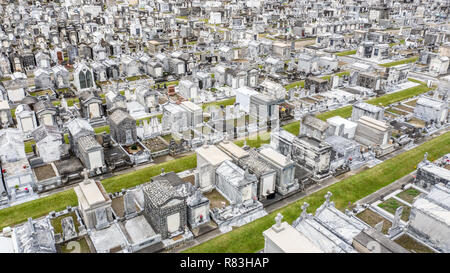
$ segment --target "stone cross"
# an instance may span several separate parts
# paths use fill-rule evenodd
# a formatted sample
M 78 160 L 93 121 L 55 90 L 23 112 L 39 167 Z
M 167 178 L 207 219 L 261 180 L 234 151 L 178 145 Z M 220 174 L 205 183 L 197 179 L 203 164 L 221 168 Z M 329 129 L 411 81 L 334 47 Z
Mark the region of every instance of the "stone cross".
M 84 180 L 83 180 L 86 184 L 90 182 L 88 177 L 88 173 L 89 173 L 87 169 L 85 167 L 82 172 L 82 174 L 84 178 Z
M 283 218 L 283 215 L 280 213 L 279 212 L 275 218 L 276 223 L 276 227 L 280 227 L 281 226 L 281 222 Z
M 301 207 L 302 211 L 301 216 L 305 217 L 307 214 L 307 209 L 310 205 L 308 203 L 304 202 L 304 203 Z
M 423 160 L 423 162 L 427 162 L 428 152 L 425 152 Z
M 324 196 L 326 199 L 326 204 L 329 205 L 330 203 L 330 199 L 332 195 L 332 193 L 328 191 L 326 195 Z

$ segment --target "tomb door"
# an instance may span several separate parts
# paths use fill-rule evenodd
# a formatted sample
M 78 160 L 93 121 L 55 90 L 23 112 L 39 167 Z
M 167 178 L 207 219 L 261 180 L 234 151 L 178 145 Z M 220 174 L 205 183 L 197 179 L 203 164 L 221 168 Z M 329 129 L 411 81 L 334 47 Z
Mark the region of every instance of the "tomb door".
M 1 65 L 1 72 L 5 74 L 9 73 L 9 67 L 6 61 L 2 61 L 0 65 Z
M 126 132 L 126 144 L 128 145 L 133 143 L 134 142 L 133 140 L 132 133 L 130 129 L 127 129 Z
M 53 119 L 51 114 L 44 114 L 42 120 L 45 125 L 47 125 L 52 126 L 53 124 Z
M 20 60 L 20 59 L 16 57 L 14 60 L 15 62 L 15 67 L 16 71 L 22 71 Z
M 102 167 L 103 163 L 101 153 L 103 151 L 94 151 L 89 153 L 89 162 L 90 168 L 91 170 L 100 167 Z
M 86 71 L 86 84 L 88 88 L 92 88 L 93 86 L 93 82 L 92 73 L 90 71 Z
M 34 129 L 33 122 L 31 117 L 27 117 L 21 120 L 22 127 L 22 131 L 25 132 L 29 131 L 33 129 Z
M 153 107 L 155 103 L 155 99 L 154 96 L 150 96 L 152 95 L 146 97 L 147 107 Z
M 82 70 L 79 74 L 79 78 L 80 88 L 82 89 L 87 88 L 86 80 L 86 76 L 84 72 Z
M 243 188 L 241 194 L 242 192 L 242 202 L 247 201 L 245 200 L 250 200 L 252 197 L 252 185 L 250 184 Z
M 97 103 L 92 103 L 90 104 L 89 105 L 89 115 L 91 119 L 94 118 L 100 117 L 100 113 L 99 104 Z
M 241 87 L 245 85 L 245 78 L 241 77 L 239 80 L 239 86 L 237 87 Z
M 162 68 L 158 67 L 156 68 L 155 69 L 155 76 L 157 77 L 161 77 L 162 75 Z
M 167 229 L 169 233 L 173 233 L 179 230 L 180 226 L 180 213 L 178 212 L 176 213 L 171 215 L 167 217 Z
M 2 124 L 4 124 L 8 123 L 8 117 L 6 112 L 4 111 L 3 110 L 0 114 L 0 120 Z
M 262 178 L 262 182 L 261 180 L 262 185 L 261 190 L 261 194 L 265 196 L 273 191 L 275 178 L 274 175 L 270 175 L 270 176 Z
M 105 208 L 102 208 L 95 210 L 95 217 L 96 219 L 95 224 L 96 228 L 100 229 L 108 225 L 107 213 Z
M 47 67 L 47 63 L 46 59 L 41 59 L 40 64 L 41 62 L 41 67 Z
M 211 175 L 209 170 L 208 166 L 204 166 L 200 168 L 200 188 L 204 188 L 209 187 L 212 183 Z
M 114 79 L 118 78 L 119 75 L 117 69 L 113 69 L 112 72 L 113 77 Z
M 101 80 L 102 82 L 107 80 L 107 75 L 105 70 L 101 72 L 100 82 Z
M 57 76 L 58 87 L 64 87 L 64 81 L 62 76 L 60 75 Z

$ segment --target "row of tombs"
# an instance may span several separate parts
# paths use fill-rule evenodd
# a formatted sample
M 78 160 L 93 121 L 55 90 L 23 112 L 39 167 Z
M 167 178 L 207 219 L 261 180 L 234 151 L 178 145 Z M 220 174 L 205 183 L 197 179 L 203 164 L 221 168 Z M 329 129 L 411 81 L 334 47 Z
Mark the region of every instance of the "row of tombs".
M 197 236 L 220 227 L 225 219 L 230 213 L 237 217 L 237 207 L 241 212 L 241 222 L 253 220 L 266 214 L 254 212 L 259 210 L 257 198 L 244 199 L 249 196 L 247 190 L 241 191 L 239 196 L 225 188 L 225 181 L 217 182 L 213 190 L 202 193 L 202 189 L 194 185 L 199 178 L 191 175 L 182 178 L 176 173 L 164 171 L 149 182 L 128 190 L 111 194 L 107 194 L 101 183 L 88 178 L 85 171 L 85 180 L 74 189 L 79 203 L 77 207 L 69 207 L 62 211 L 49 213 L 46 217 L 35 220 L 30 219 L 26 222 L 13 228 L 6 227 L 0 237 L 2 252 L 39 253 L 66 252 L 154 252 L 167 250 L 188 242 Z M 351 210 L 346 209 L 344 213 L 337 209 L 331 199 L 332 194 L 328 192 L 325 197 L 325 202 L 316 210 L 315 215 L 306 212 L 308 204 L 304 204 L 300 216 L 290 225 L 285 222 L 281 224 L 281 215 L 277 216 L 275 225 L 263 232 L 266 242 L 263 252 L 388 252 L 448 252 L 450 248 L 448 239 L 449 225 L 442 221 L 442 217 L 448 214 L 449 179 L 450 167 L 449 154 L 434 162 L 427 161 L 426 155 L 409 183 L 371 204 L 355 204 Z M 217 179 L 221 180 L 222 168 L 230 167 L 231 160 L 225 160 L 217 171 Z M 396 208 L 382 205 L 392 199 L 400 201 Z M 238 202 L 244 202 L 239 206 L 223 213 Z M 373 248 L 369 241 L 376 241 L 378 248 Z M 248 171 L 244 171 L 243 176 L 252 179 Z M 218 213 L 217 206 L 223 206 L 222 213 Z M 234 177 L 229 178 L 234 182 L 240 182 Z M 216 147 L 215 152 L 223 151 Z M 242 198 L 240 201 L 231 198 Z M 318 234 L 317 228 L 323 231 Z

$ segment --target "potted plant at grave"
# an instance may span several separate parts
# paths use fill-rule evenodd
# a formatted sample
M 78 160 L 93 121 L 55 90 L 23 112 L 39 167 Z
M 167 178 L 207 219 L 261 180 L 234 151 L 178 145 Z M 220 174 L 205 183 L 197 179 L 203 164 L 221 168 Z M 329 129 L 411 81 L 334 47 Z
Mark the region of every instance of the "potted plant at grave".
M 131 147 L 132 150 L 137 150 L 137 145 L 135 144 L 134 143 Z
M 16 192 L 17 191 L 19 190 L 19 185 L 15 185 L 14 187 Z

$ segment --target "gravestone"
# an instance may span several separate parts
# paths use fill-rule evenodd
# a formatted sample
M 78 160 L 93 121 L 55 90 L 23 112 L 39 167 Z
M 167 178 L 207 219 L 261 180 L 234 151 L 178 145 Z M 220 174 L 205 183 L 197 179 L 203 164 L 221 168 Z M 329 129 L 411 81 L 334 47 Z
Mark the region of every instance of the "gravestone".
M 64 241 L 66 241 L 74 238 L 77 237 L 77 232 L 76 232 L 74 223 L 72 217 L 68 216 L 69 217 L 66 217 L 61 220 L 61 224 L 63 233 L 63 237 Z
M 279 232 L 283 230 L 283 227 L 281 226 L 281 222 L 283 218 L 283 215 L 280 213 L 279 212 L 275 218 L 275 222 L 276 222 L 272 227 L 272 228 L 275 232 Z
M 106 209 L 102 208 L 103 209 L 98 209 L 95 211 L 96 225 L 95 224 L 96 229 L 101 229 L 105 228 L 109 225 L 107 217 Z
M 400 225 L 400 221 L 402 214 L 403 210 L 403 206 L 401 206 L 396 209 L 396 210 L 392 224 L 391 228 L 388 231 L 389 237 L 391 237 L 391 238 L 397 235 L 402 232 L 402 226 Z
M 124 206 L 124 215 L 126 219 L 129 219 L 137 215 L 136 206 L 134 200 L 134 193 L 130 191 L 127 191 L 123 198 Z

